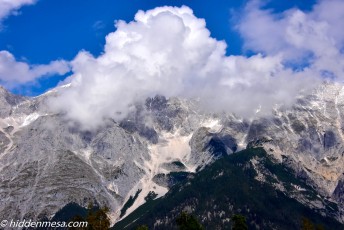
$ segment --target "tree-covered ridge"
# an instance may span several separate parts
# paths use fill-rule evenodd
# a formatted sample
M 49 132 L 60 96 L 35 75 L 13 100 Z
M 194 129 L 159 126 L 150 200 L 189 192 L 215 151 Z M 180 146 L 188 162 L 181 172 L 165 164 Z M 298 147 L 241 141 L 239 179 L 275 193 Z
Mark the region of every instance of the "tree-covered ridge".
M 336 204 L 328 201 L 317 193 L 312 187 L 307 185 L 302 179 L 295 177 L 293 171 L 284 165 L 274 161 L 262 148 L 251 148 L 222 158 L 198 173 L 172 188 L 164 197 L 147 202 L 123 220 L 115 225 L 113 229 L 134 229 L 138 226 L 144 224 L 151 229 L 176 229 L 175 222 L 179 214 L 183 211 L 193 214 L 206 229 L 231 229 L 233 225 L 233 215 L 238 214 L 246 217 L 248 229 L 301 229 L 303 217 L 307 219 L 316 225 L 320 225 L 327 229 L 343 229 L 344 226 L 330 216 L 332 211 L 337 209 Z M 311 204 L 322 202 L 323 207 L 317 208 Z

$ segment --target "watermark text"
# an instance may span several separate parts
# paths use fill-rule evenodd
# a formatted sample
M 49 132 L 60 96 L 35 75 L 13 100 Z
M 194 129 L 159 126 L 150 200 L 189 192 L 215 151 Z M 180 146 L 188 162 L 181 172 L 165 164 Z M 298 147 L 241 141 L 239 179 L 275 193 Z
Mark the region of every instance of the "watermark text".
M 4 220 L 0 221 L 0 228 L 41 228 L 39 227 L 46 228 L 80 228 L 84 227 L 85 229 L 88 225 L 88 222 L 84 221 L 74 221 L 69 222 L 61 221 L 37 221 L 27 220 L 23 219 L 25 220 Z

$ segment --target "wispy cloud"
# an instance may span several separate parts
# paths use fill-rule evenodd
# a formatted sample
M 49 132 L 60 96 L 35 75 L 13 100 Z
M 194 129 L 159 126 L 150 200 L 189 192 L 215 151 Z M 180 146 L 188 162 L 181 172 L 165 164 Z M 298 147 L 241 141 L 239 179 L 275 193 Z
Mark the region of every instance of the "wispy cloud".
M 66 73 L 70 70 L 68 62 L 61 60 L 53 61 L 48 64 L 32 65 L 22 61 L 17 61 L 13 55 L 8 51 L 4 50 L 0 50 L 0 80 L 1 84 L 9 88 L 16 87 L 26 83 L 32 82 L 43 76 L 56 75 L 62 75 Z M 25 5 L 30 5 L 35 4 L 38 0 L 0 0 L 0 31 L 1 29 L 3 20 L 12 14 L 16 14 L 21 7 Z
M 103 21 L 99 20 L 95 22 L 94 22 L 92 26 L 92 28 L 96 31 L 101 30 L 105 28 L 105 25 Z
M 0 0 L 0 31 L 1 29 L 2 21 L 7 17 L 12 14 L 17 13 L 20 8 L 25 5 L 29 5 L 33 4 L 37 2 L 37 0 Z
M 238 27 L 239 30 L 244 39 L 246 48 L 255 52 L 260 52 L 266 55 L 280 55 L 285 63 L 290 63 L 296 66 L 302 66 L 318 72 L 330 73 L 330 76 L 344 80 L 344 58 L 343 54 L 344 42 L 344 31 L 342 28 L 342 22 L 344 19 L 344 1 L 340 0 L 322 0 L 317 3 L 310 12 L 304 12 L 298 9 L 291 9 L 279 14 L 274 14 L 270 9 L 262 9 L 262 2 L 256 0 L 250 2 L 246 7 Z
M 30 65 L 25 62 L 17 61 L 13 55 L 7 51 L 0 51 L 0 80 L 2 84 L 10 88 L 15 86 L 34 81 L 39 78 L 43 76 L 56 75 L 62 75 L 66 73 L 70 70 L 68 62 L 61 60 L 53 61 L 48 64 L 44 65 Z

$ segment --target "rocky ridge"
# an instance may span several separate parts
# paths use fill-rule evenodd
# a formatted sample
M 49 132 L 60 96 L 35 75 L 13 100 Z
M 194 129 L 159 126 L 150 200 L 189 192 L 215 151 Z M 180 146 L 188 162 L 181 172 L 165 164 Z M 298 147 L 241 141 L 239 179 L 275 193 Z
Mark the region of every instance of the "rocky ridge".
M 151 191 L 161 197 L 170 189 L 164 181 L 171 172 L 196 172 L 219 157 L 224 151 L 228 154 L 250 147 L 262 146 L 278 162 L 292 167 L 299 178 L 305 178 L 320 194 L 341 205 L 344 198 L 344 179 L 343 175 L 344 147 L 344 89 L 342 85 L 326 83 L 309 95 L 300 96 L 296 104 L 291 108 L 286 109 L 276 108 L 270 116 L 263 116 L 257 113 L 255 118 L 248 120 L 242 119 L 232 114 L 215 114 L 203 112 L 195 101 L 159 96 L 147 99 L 145 104 L 136 105 L 138 109 L 121 122 L 108 121 L 105 126 L 96 131 L 85 131 L 67 122 L 62 114 L 51 113 L 47 106 L 49 98 L 54 97 L 62 88 L 58 88 L 34 98 L 28 98 L 14 95 L 1 88 L 0 93 L 0 196 L 2 203 L 0 207 L 0 217 L 10 217 L 16 219 L 52 217 L 59 209 L 72 201 L 86 207 L 90 201 L 110 208 L 112 221 L 116 222 L 120 217 L 121 209 L 130 197 L 141 191 L 132 206 L 128 208 L 124 217 L 145 202 L 145 198 Z M 336 218 L 343 222 L 341 212 Z

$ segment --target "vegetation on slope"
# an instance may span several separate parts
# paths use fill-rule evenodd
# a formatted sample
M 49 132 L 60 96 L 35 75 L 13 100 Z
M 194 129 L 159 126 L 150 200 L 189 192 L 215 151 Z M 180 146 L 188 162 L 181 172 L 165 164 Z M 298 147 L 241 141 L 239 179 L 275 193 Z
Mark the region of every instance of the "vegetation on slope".
M 316 225 L 321 225 L 326 229 L 344 229 L 343 225 L 328 216 L 332 209 L 337 209 L 336 204 L 327 202 L 323 209 L 310 208 L 293 198 L 298 196 L 307 202 L 320 202 L 323 198 L 317 195 L 316 191 L 301 180 L 295 177 L 293 172 L 285 166 L 273 161 L 262 148 L 252 148 L 222 158 L 187 180 L 173 187 L 164 197 L 154 200 L 150 200 L 114 226 L 114 229 L 134 229 L 138 226 L 144 224 L 153 229 L 176 229 L 175 222 L 179 214 L 183 211 L 194 214 L 206 229 L 231 229 L 233 225 L 232 217 L 236 214 L 240 214 L 246 217 L 248 229 L 302 229 L 302 219 L 306 218 Z M 266 177 L 265 183 L 256 179 L 257 173 L 251 162 L 253 159 L 258 160 Z M 298 191 L 291 185 L 296 185 L 306 189 L 304 191 Z M 276 183 L 281 185 L 285 188 L 281 190 L 276 189 Z

